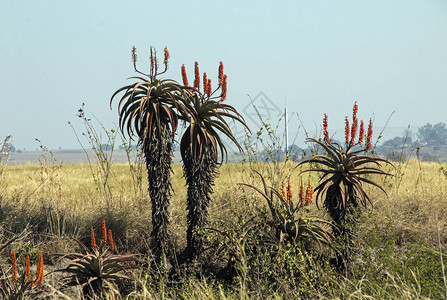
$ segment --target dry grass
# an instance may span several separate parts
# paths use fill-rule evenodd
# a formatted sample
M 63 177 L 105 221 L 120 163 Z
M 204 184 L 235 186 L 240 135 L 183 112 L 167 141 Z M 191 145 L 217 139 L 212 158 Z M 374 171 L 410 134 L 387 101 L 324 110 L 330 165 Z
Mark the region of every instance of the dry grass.
M 29 244 L 48 255 L 72 250 L 73 244 L 69 237 L 88 238 L 88 227 L 92 225 L 98 226 L 103 218 L 115 233 L 118 249 L 123 252 L 149 252 L 148 244 L 151 228 L 150 200 L 146 192 L 147 184 L 145 169 L 142 174 L 141 189 L 130 171 L 129 164 L 113 164 L 106 185 L 101 184 L 104 180 L 95 165 L 91 166 L 87 164 L 63 165 L 49 164 L 2 165 L 3 171 L 0 175 L 0 224 L 2 231 L 0 235 L 0 245 L 29 226 L 33 233 L 26 239 L 14 242 L 1 252 L 2 262 L 13 251 L 19 251 Z M 412 160 L 402 163 L 395 163 L 396 169 L 389 169 L 396 177 L 375 179 L 384 186 L 389 196 L 374 188 L 368 188 L 375 206 L 369 206 L 365 219 L 360 225 L 359 240 L 366 239 L 374 226 L 379 234 L 387 235 L 391 231 L 396 237 L 396 247 L 401 250 L 410 248 L 414 243 L 425 242 L 428 248 L 436 252 L 438 248 L 437 225 L 440 233 L 441 248 L 444 252 L 447 241 L 447 179 L 440 167 L 447 168 L 446 164 Z M 254 207 L 265 205 L 253 192 L 237 184 L 243 182 L 259 185 L 259 181 L 249 169 L 254 168 L 267 175 L 275 173 L 277 177 L 271 181 L 278 186 L 281 181 L 290 176 L 295 196 L 298 191 L 300 180 L 295 163 L 275 165 L 269 164 L 224 164 L 220 169 L 220 174 L 215 183 L 213 201 L 210 207 L 210 223 L 217 226 L 253 212 Z M 170 208 L 171 217 L 170 230 L 173 245 L 179 253 L 186 245 L 186 188 L 182 173 L 182 165 L 174 163 L 172 178 L 173 192 Z M 165 294 L 172 298 L 201 298 L 209 293 L 209 298 L 232 298 L 232 292 L 227 290 L 218 283 L 213 283 L 203 279 L 190 281 L 183 295 L 148 287 L 142 278 L 138 279 L 140 286 L 133 295 L 143 298 L 157 298 Z M 372 286 L 367 280 L 339 283 L 332 292 L 315 293 L 315 297 L 324 298 L 338 297 L 336 291 L 346 289 L 345 297 L 355 299 L 367 298 L 367 295 L 384 293 L 376 286 Z M 412 297 L 424 298 L 416 284 L 401 280 L 397 274 L 384 273 L 386 283 L 394 287 L 388 296 L 397 299 L 399 294 L 404 298 Z M 302 179 L 306 184 L 308 180 L 315 186 L 318 181 L 314 174 L 310 178 L 307 172 Z M 316 214 L 324 214 L 314 206 L 311 211 Z M 243 291 L 237 293 L 240 297 L 244 295 Z M 417 269 L 415 275 L 418 283 Z

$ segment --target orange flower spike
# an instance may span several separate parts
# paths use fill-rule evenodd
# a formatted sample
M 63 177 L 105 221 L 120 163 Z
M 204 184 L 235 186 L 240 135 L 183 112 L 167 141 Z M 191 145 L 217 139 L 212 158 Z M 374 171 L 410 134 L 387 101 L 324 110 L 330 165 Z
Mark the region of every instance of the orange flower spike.
M 290 204 L 292 201 L 292 190 L 290 182 L 290 180 L 288 180 L 287 189 L 287 202 Z
M 112 232 L 109 228 L 108 235 L 108 239 L 110 246 L 110 250 L 113 251 L 114 249 L 114 243 L 112 233 Z
M 328 118 L 327 114 L 324 114 L 323 124 L 323 128 L 324 140 L 328 145 L 330 142 L 328 130 Z
M 313 190 L 310 184 L 311 183 L 308 183 L 306 191 L 306 206 L 312 204 Z
M 357 132 L 358 124 L 357 114 L 358 108 L 357 102 L 354 103 L 353 112 L 353 118 L 351 132 L 351 139 L 350 143 L 352 147 L 355 143 L 355 140 Z
M 96 244 L 95 236 L 93 227 L 92 225 L 90 229 L 91 241 L 91 246 L 92 248 L 96 248 L 97 245 Z
M 226 100 L 227 94 L 227 75 L 223 75 L 222 86 L 222 92 L 220 102 L 221 100 L 221 102 Z
M 282 199 L 286 200 L 284 199 L 286 199 L 285 184 L 283 181 L 281 188 L 281 195 Z
M 208 79 L 207 88 L 207 92 L 208 96 L 211 96 L 212 92 L 211 81 L 211 79 Z
M 37 282 L 36 286 L 39 286 L 43 284 L 43 257 L 42 253 L 39 253 L 38 260 L 37 272 L 36 277 Z
M 205 94 L 208 94 L 208 90 L 207 85 L 208 82 L 207 75 L 205 72 L 203 75 L 203 90 Z
M 185 86 L 189 86 L 189 85 L 186 72 L 185 65 L 183 64 L 181 68 L 182 78 L 184 87 Z
M 350 141 L 350 139 L 349 141 L 350 135 L 350 130 L 348 117 L 345 117 L 345 142 L 348 146 Z
M 367 151 L 371 150 L 372 146 L 372 137 L 373 131 L 372 127 L 373 127 L 372 119 L 370 119 L 370 120 L 367 133 L 366 146 L 366 151 Z
M 218 72 L 218 76 L 219 86 L 222 86 L 223 82 L 223 65 L 222 60 L 219 65 Z
M 364 130 L 364 124 L 363 120 L 361 120 L 360 125 L 359 137 L 358 144 L 361 145 L 362 145 L 364 138 L 365 131 Z
M 168 60 L 170 57 L 169 52 L 167 47 L 165 47 L 164 50 L 164 64 L 167 65 L 168 61 Z
M 198 90 L 200 87 L 200 75 L 199 71 L 198 62 L 195 62 L 195 67 L 194 69 L 195 73 L 194 88 Z
M 107 233 L 106 224 L 105 220 L 102 220 L 102 242 L 105 243 L 107 242 Z
M 301 206 L 304 206 L 305 202 L 305 193 L 303 184 L 300 185 L 300 190 L 299 194 L 300 202 Z
M 16 253 L 13 253 L 12 262 L 12 274 L 14 283 L 17 283 L 18 279 L 17 268 Z
M 30 260 L 29 256 L 26 256 L 25 269 L 25 280 L 28 281 L 30 280 Z

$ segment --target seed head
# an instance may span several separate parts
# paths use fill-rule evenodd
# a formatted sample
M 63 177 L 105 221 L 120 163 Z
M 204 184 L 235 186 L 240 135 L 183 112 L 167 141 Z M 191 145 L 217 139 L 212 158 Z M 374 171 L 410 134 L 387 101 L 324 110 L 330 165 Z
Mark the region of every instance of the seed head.
M 137 56 L 136 52 L 136 48 L 137 47 L 133 46 L 132 51 L 132 61 L 135 68 L 136 68 Z

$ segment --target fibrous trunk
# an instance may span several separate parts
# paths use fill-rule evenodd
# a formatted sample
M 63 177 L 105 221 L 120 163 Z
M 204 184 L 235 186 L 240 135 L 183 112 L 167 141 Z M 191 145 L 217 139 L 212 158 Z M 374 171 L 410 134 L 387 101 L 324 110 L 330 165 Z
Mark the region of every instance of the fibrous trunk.
M 346 202 L 344 207 L 343 205 L 340 185 L 334 185 L 328 189 L 326 196 L 324 206 L 333 220 L 335 224 L 333 228 L 333 235 L 343 246 L 341 257 L 338 257 L 339 260 L 343 260 L 343 265 L 341 261 L 338 262 L 339 266 L 344 267 L 344 265 L 350 261 L 351 255 L 352 242 L 359 212 L 358 205 L 357 196 L 353 187 L 348 185 L 348 195 L 346 195 Z
M 160 127 L 153 127 L 151 138 L 144 141 L 143 146 L 145 156 L 148 175 L 149 191 L 152 207 L 152 237 L 153 247 L 155 251 L 155 256 L 157 260 L 167 251 L 169 215 L 168 210 L 172 188 L 170 181 L 171 166 L 173 153 L 172 144 L 173 140 L 171 131 L 168 125 L 162 123 Z
M 199 251 L 202 246 L 201 236 L 195 232 L 198 229 L 205 226 L 206 224 L 208 213 L 208 208 L 210 201 L 210 196 L 213 191 L 214 180 L 217 174 L 216 168 L 217 166 L 217 159 L 214 151 L 208 147 L 204 147 L 201 155 L 194 159 L 189 150 L 191 148 L 187 147 L 188 150 L 182 152 L 182 156 L 184 164 L 184 174 L 188 188 L 187 195 L 187 208 L 188 212 L 187 217 L 187 247 L 186 252 L 189 258 L 191 258 Z

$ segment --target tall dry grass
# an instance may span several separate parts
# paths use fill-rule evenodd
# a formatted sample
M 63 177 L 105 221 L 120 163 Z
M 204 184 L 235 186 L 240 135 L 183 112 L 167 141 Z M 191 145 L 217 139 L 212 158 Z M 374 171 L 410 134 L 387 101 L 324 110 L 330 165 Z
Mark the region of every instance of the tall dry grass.
M 151 228 L 150 200 L 146 191 L 147 179 L 143 168 L 141 185 L 137 184 L 128 164 L 112 164 L 107 184 L 110 194 L 101 192 L 102 188 L 90 164 L 65 165 L 54 161 L 43 164 L 3 165 L 0 186 L 0 245 L 4 244 L 13 236 L 27 230 L 31 232 L 27 237 L 13 242 L 0 253 L 3 262 L 11 251 L 20 251 L 32 244 L 33 249 L 49 254 L 72 251 L 74 245 L 70 238 L 88 239 L 88 228 L 92 225 L 98 226 L 103 218 L 114 233 L 119 252 L 141 252 L 151 254 L 148 247 Z M 434 276 L 439 276 L 439 286 L 432 287 L 433 281 L 426 283 L 426 271 L 423 264 L 413 263 L 415 257 L 426 251 L 429 258 L 434 253 L 439 260 L 439 245 L 445 254 L 447 241 L 447 178 L 443 170 L 447 168 L 447 164 L 410 160 L 395 164 L 395 169 L 388 170 L 397 176 L 377 179 L 387 191 L 387 195 L 372 187 L 367 187 L 374 204 L 364 211 L 356 241 L 358 252 L 353 273 L 345 279 L 338 278 L 336 282 L 322 289 L 310 290 L 313 297 L 322 299 L 343 298 L 362 299 L 370 297 L 382 299 L 416 298 L 433 297 L 443 293 L 440 260 L 427 267 Z M 251 190 L 237 184 L 242 182 L 260 185 L 252 172 L 253 168 L 268 176 L 276 166 L 268 163 L 255 163 L 222 164 L 219 176 L 216 180 L 209 213 L 210 226 L 218 227 L 233 224 L 242 223 L 251 217 L 256 209 L 266 204 Z M 135 297 L 148 299 L 165 297 L 170 298 L 203 298 L 228 299 L 249 297 L 260 298 L 289 297 L 302 297 L 301 292 L 283 286 L 281 292 L 269 290 L 269 296 L 260 284 L 259 290 L 252 290 L 248 287 L 231 289 L 235 284 L 225 284 L 206 277 L 189 279 L 182 286 L 166 286 L 160 291 L 160 284 L 148 283 L 145 274 L 136 276 Z M 180 164 L 174 164 L 172 179 L 173 192 L 170 208 L 170 232 L 173 245 L 179 253 L 186 246 L 186 188 Z M 281 163 L 281 170 L 269 184 L 277 185 L 290 176 L 294 195 L 297 195 L 300 179 L 316 187 L 317 181 L 315 175 L 298 178 L 299 171 L 293 162 Z M 371 272 L 372 265 L 381 277 L 381 281 L 375 281 L 361 270 Z M 311 213 L 325 216 L 313 204 Z M 379 257 L 390 254 L 390 262 Z M 427 290 L 433 289 L 433 294 L 428 294 Z M 403 255 L 391 254 L 392 250 Z M 387 287 L 381 289 L 379 282 Z M 436 238 L 438 229 L 440 239 Z M 399 268 L 406 271 L 401 273 Z

